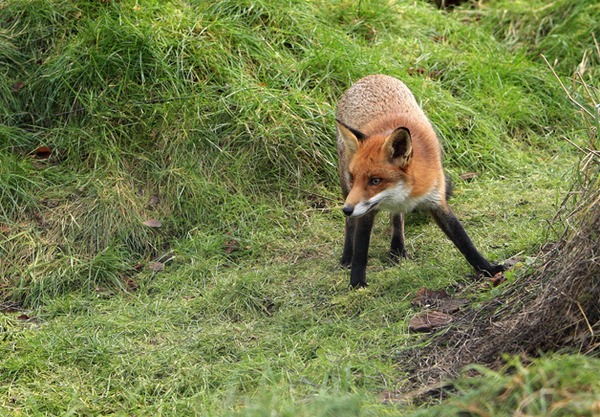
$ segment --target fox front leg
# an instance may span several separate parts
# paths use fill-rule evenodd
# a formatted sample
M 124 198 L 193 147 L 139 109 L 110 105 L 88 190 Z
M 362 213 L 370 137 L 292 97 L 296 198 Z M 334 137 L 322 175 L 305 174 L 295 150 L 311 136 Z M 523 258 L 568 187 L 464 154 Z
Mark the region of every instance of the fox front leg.
M 482 256 L 476 248 L 462 225 L 456 216 L 452 211 L 449 206 L 445 205 L 431 210 L 432 215 L 437 224 L 463 255 L 471 266 L 477 271 L 492 276 L 506 269 L 505 265 L 499 264 L 491 264 L 487 259 Z
M 363 287 L 367 287 L 366 276 L 366 271 L 369 245 L 376 212 L 370 212 L 370 213 L 355 219 L 353 246 L 353 252 L 351 266 L 351 274 L 350 285 L 355 288 Z

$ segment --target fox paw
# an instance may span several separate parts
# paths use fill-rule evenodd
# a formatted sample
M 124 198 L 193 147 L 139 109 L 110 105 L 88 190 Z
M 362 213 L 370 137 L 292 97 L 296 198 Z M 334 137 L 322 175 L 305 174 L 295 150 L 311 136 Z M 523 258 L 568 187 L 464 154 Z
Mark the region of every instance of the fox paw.
M 390 260 L 395 264 L 399 263 L 402 259 L 408 259 L 409 257 L 408 253 L 405 249 L 399 250 L 395 250 L 391 249 L 389 253 Z
M 481 275 L 489 277 L 493 277 L 497 274 L 506 270 L 507 270 L 507 265 L 503 264 L 492 264 L 488 267 L 484 269 L 479 271 Z
M 352 261 L 352 257 L 345 257 L 343 256 L 340 260 L 340 266 L 345 269 L 349 269 L 351 267 Z

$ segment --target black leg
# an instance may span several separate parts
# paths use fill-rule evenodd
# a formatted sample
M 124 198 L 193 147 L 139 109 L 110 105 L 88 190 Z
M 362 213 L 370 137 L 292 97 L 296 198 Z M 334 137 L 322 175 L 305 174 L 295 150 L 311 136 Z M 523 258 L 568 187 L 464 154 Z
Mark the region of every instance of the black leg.
M 478 252 L 462 225 L 456 216 L 448 206 L 441 207 L 431 210 L 431 213 L 438 225 L 459 250 L 470 264 L 479 272 L 483 272 L 491 276 L 506 269 L 504 265 L 493 265 Z
M 352 262 L 354 242 L 354 238 L 356 219 L 348 216 L 345 220 L 345 239 L 343 251 L 342 256 L 340 262 L 342 267 L 347 268 L 351 266 Z
M 405 248 L 404 233 L 404 214 L 392 214 L 391 217 L 392 231 L 392 235 L 390 251 L 390 256 L 393 262 L 398 262 L 402 258 L 407 258 L 407 252 Z
M 352 259 L 351 276 L 350 285 L 353 287 L 363 287 L 367 285 L 366 280 L 366 269 L 371 233 L 374 224 L 375 212 L 372 212 L 356 219 L 354 235 L 353 255 Z

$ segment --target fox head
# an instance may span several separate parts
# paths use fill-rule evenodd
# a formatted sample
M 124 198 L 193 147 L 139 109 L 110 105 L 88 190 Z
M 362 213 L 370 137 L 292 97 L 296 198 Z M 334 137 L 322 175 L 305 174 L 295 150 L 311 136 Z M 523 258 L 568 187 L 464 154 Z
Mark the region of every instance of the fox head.
M 411 162 L 413 150 L 410 130 L 404 127 L 399 127 L 390 133 L 373 135 L 368 137 L 361 132 L 348 126 L 341 121 L 336 120 L 338 131 L 343 141 L 345 152 L 349 162 L 348 169 L 350 190 L 342 210 L 346 216 L 359 217 L 375 209 L 385 209 L 393 211 L 401 211 L 407 204 L 411 189 L 406 183 L 406 170 Z

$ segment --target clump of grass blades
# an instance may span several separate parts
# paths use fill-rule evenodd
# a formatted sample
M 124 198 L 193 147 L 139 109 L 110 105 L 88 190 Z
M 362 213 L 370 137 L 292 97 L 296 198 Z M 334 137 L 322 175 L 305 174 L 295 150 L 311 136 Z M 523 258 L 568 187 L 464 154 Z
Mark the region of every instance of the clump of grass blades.
M 496 5 L 497 12 L 484 15 L 485 24 L 490 24 L 497 35 L 506 42 L 514 47 L 526 49 L 530 55 L 539 61 L 541 54 L 545 55 L 562 75 L 571 75 L 575 71 L 581 72 L 586 66 L 590 67 L 585 75 L 587 83 L 598 78 L 599 71 L 598 61 L 599 57 L 594 53 L 598 48 L 598 40 L 592 35 L 600 33 L 600 13 L 595 0 L 558 0 L 550 3 L 543 1 L 503 1 Z
M 35 207 L 37 203 L 34 196 L 44 185 L 40 178 L 31 175 L 32 170 L 28 161 L 24 161 L 15 155 L 0 153 L 0 219 L 5 222 L 15 218 L 27 210 Z
M 554 93 L 542 71 L 500 45 L 484 41 L 464 25 L 432 10 L 426 3 L 393 5 L 376 2 L 318 2 L 299 7 L 286 1 L 268 2 L 195 2 L 185 7 L 179 1 L 140 4 L 38 0 L 31 2 L 15 1 L 0 10 L 14 67 L 22 87 L 12 98 L 6 130 L 0 130 L 1 152 L 25 156 L 39 145 L 52 147 L 54 159 L 29 171 L 31 181 L 48 185 L 44 190 L 22 183 L 16 185 L 22 192 L 9 211 L 12 217 L 23 200 L 39 206 L 41 222 L 24 217 L 52 247 L 86 262 L 105 250 L 124 255 L 121 264 L 146 260 L 169 250 L 177 243 L 186 248 L 185 240 L 200 236 L 212 243 L 232 232 L 251 241 L 265 225 L 264 213 L 294 212 L 319 186 L 329 193 L 337 192 L 333 114 L 333 103 L 351 82 L 368 73 L 383 72 L 403 78 L 415 91 L 445 140 L 449 169 L 502 175 L 532 162 L 520 140 L 539 135 L 539 120 L 563 117 L 563 102 L 546 98 Z M 501 82 L 487 78 L 488 64 L 467 64 L 492 52 Z M 147 230 L 141 222 L 157 217 L 164 225 L 158 230 Z M 37 271 L 23 277 L 15 264 L 10 282 L 28 281 Z M 410 70 L 421 64 L 429 77 Z M 41 253 L 27 259 L 48 259 L 51 253 Z M 422 30 L 422 22 L 430 22 L 434 29 Z M 541 140 L 533 146 L 553 148 Z M 209 257 L 218 251 L 211 245 Z
M 493 371 L 477 366 L 471 367 L 482 375 L 476 378 L 466 379 L 458 384 L 461 395 L 446 402 L 443 407 L 433 407 L 424 412 L 415 414 L 415 416 L 450 416 L 475 415 L 506 416 L 521 413 L 528 416 L 553 417 L 578 415 L 590 417 L 597 414 L 598 408 L 597 398 L 600 394 L 600 384 L 595 376 L 600 370 L 600 363 L 599 359 L 580 356 L 560 356 L 538 359 L 526 365 L 518 358 L 512 358 L 500 371 Z

